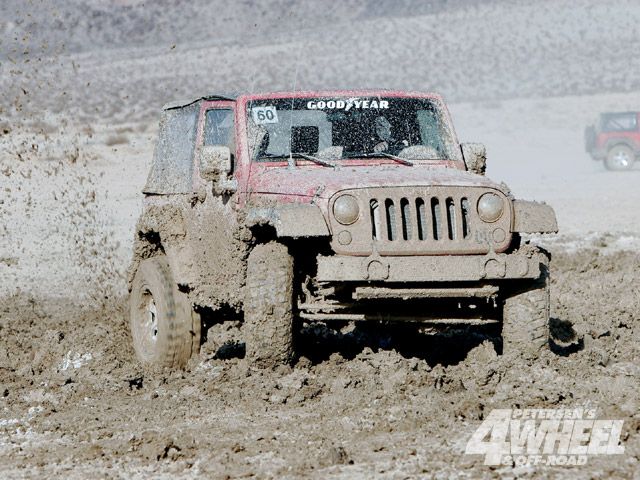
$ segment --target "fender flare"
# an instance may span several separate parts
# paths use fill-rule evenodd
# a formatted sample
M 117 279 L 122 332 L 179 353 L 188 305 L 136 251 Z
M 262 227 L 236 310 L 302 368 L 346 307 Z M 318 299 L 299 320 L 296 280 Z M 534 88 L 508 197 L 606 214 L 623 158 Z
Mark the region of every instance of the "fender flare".
M 183 240 L 186 235 L 186 227 L 182 212 L 178 206 L 167 204 L 161 204 L 148 206 L 140 216 L 137 222 L 135 231 L 132 260 L 127 271 L 127 283 L 130 291 L 132 282 L 140 262 L 144 259 L 159 254 L 164 254 L 167 258 L 176 284 L 183 285 L 189 284 L 192 280 L 189 275 L 190 268 L 193 263 L 191 251 Z
M 286 204 L 270 207 L 257 207 L 253 208 L 248 212 L 245 223 L 249 228 L 261 225 L 269 225 L 275 228 L 278 238 L 301 238 L 330 236 L 331 234 L 323 213 L 317 205 L 309 204 Z
M 631 140 L 627 138 L 623 137 L 612 137 L 604 144 L 603 148 L 606 156 L 608 154 L 609 150 L 619 145 L 625 146 L 631 149 L 637 157 L 638 152 L 637 151 L 638 149 L 635 143 Z
M 557 221 L 555 212 L 552 207 L 546 204 L 533 201 L 513 200 L 513 218 L 512 231 L 519 233 L 558 233 L 558 228 Z

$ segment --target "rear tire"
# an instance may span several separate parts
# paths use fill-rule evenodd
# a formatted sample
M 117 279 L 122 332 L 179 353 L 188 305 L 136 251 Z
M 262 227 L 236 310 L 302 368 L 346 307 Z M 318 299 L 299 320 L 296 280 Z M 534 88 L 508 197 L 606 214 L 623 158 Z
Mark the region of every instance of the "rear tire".
M 246 351 L 246 359 L 263 368 L 271 368 L 291 362 L 294 354 L 293 343 L 293 260 L 286 246 L 275 242 L 255 246 L 248 257 L 246 291 L 244 308 Z
M 608 170 L 615 171 L 623 171 L 632 169 L 635 161 L 635 156 L 633 150 L 629 147 L 625 145 L 616 145 L 609 150 L 605 159 L 605 166 Z
M 547 266 L 544 264 L 541 276 L 524 288 L 512 293 L 504 302 L 503 311 L 503 354 L 510 356 L 522 357 L 534 360 L 538 358 L 543 349 L 548 348 L 549 336 L 550 298 Z
M 187 295 L 179 291 L 166 257 L 162 255 L 141 261 L 135 274 L 130 297 L 130 326 L 135 352 L 141 361 L 148 364 L 175 369 L 185 367 L 191 356 L 199 351 L 201 330 L 199 315 L 193 310 Z

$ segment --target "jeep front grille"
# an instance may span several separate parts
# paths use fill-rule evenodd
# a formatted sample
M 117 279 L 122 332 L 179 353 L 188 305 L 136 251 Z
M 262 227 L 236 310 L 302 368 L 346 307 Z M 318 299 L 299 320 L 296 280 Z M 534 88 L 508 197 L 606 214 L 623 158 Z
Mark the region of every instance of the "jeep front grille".
M 470 234 L 471 222 L 468 198 L 464 197 L 457 199 L 449 197 L 443 200 L 437 197 L 426 198 L 418 197 L 410 199 L 403 197 L 398 204 L 391 198 L 380 199 L 375 198 L 370 200 L 369 206 L 373 240 L 384 240 L 388 241 L 403 240 L 407 241 L 414 240 L 420 241 L 435 240 L 455 240 L 468 238 Z
M 360 217 L 353 225 L 343 226 L 331 217 L 334 251 L 345 254 L 358 255 L 368 255 L 376 251 L 381 255 L 477 254 L 487 253 L 492 249 L 497 252 L 505 251 L 511 240 L 510 228 L 511 218 L 510 203 L 504 195 L 492 189 L 476 187 L 447 187 L 435 186 L 397 189 L 387 187 L 344 191 L 335 195 L 330 203 L 343 194 L 348 193 L 358 199 L 360 210 Z M 488 191 L 498 193 L 505 200 L 505 210 L 498 222 L 486 223 L 477 216 L 476 207 L 479 197 Z

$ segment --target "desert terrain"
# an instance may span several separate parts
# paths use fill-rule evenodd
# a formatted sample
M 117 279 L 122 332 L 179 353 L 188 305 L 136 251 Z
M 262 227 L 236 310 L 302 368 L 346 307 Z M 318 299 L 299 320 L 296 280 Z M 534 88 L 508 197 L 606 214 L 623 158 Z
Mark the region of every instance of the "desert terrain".
M 74 0 L 63 2 L 0 0 L 0 92 L 0 478 L 540 478 L 640 478 L 640 346 L 640 259 L 639 166 L 629 172 L 608 172 L 584 152 L 583 131 L 602 112 L 640 109 L 640 6 L 637 2 L 480 0 L 403 1 L 357 0 L 329 4 L 317 1 L 168 2 Z M 354 87 L 439 91 L 448 101 L 459 139 L 487 145 L 489 177 L 506 182 L 517 197 L 548 202 L 556 210 L 561 233 L 528 239 L 551 250 L 551 348 L 537 364 L 515 363 L 495 353 L 492 332 L 453 331 L 446 335 L 413 337 L 400 327 L 332 330 L 320 324 L 299 331 L 300 356 L 292 366 L 266 372 L 245 362 L 241 318 L 209 327 L 201 352 L 183 372 L 163 372 L 143 367 L 134 357 L 128 332 L 126 271 L 131 255 L 134 225 L 141 208 L 141 192 L 151 160 L 161 106 L 170 100 L 218 91 L 241 92 Z M 590 457 L 584 466 L 485 466 L 481 455 L 464 455 L 466 442 L 491 410 L 499 408 L 575 408 L 596 407 L 599 418 L 624 420 L 622 455 Z

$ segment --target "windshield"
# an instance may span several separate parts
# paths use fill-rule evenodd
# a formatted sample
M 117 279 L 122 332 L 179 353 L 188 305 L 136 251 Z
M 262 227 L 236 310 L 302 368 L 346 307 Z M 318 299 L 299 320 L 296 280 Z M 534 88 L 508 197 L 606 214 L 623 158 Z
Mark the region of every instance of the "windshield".
M 407 165 L 413 160 L 460 160 L 459 148 L 438 104 L 431 99 L 387 97 L 323 97 L 319 98 L 292 98 L 253 100 L 248 105 L 248 128 L 250 151 L 253 160 L 259 162 L 281 161 L 289 156 L 326 161 L 353 158 L 393 158 L 407 160 Z

